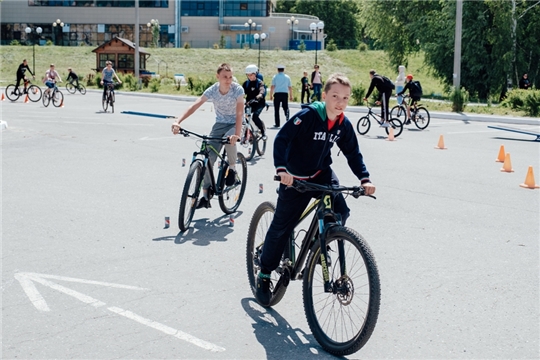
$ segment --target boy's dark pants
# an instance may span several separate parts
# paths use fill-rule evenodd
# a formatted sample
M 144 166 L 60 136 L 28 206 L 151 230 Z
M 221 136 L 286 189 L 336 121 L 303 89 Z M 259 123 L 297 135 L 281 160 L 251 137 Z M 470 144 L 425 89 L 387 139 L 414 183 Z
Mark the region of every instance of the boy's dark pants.
M 273 99 L 275 122 L 275 126 L 279 127 L 280 125 L 280 105 L 281 105 L 285 113 L 285 117 L 287 122 L 289 120 L 288 93 L 275 93 L 274 96 L 274 101 Z
M 301 215 L 306 208 L 312 198 L 318 196 L 321 192 L 310 192 L 300 193 L 292 188 L 288 188 L 284 185 L 280 183 L 276 211 L 272 222 L 266 236 L 261 257 L 261 268 L 264 273 L 269 273 L 277 268 L 279 264 L 289 237 Z M 344 224 L 349 215 L 350 211 L 342 194 L 340 193 L 334 197 L 334 211 L 342 215 L 342 224 Z M 319 184 L 326 184 L 339 185 L 337 177 L 329 167 L 315 178 L 308 181 Z
M 310 101 L 310 91 L 309 87 L 303 87 L 301 93 L 301 103 L 304 103 L 304 97 L 307 93 L 306 102 L 309 103 Z

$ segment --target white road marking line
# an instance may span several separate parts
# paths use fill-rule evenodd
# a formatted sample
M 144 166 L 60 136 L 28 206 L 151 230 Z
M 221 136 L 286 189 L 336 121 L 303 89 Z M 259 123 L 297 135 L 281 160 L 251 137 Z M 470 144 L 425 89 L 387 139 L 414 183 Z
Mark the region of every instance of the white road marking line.
M 21 286 L 28 297 L 32 303 L 38 310 L 43 311 L 51 311 L 44 299 L 36 288 L 32 280 L 31 280 L 26 276 L 18 273 L 14 276 L 16 280 L 18 280 Z
M 140 316 L 130 311 L 126 310 L 116 307 L 110 307 L 107 309 L 119 315 L 123 316 L 147 326 L 151 327 L 168 335 L 171 335 L 177 338 L 188 342 L 207 350 L 214 352 L 221 352 L 226 349 L 200 339 L 176 329 L 172 328 L 168 326 L 155 321 L 150 320 Z
M 127 289 L 136 290 L 148 290 L 150 289 L 126 285 L 112 283 L 95 281 L 75 278 L 60 276 L 44 274 L 25 272 L 16 274 L 19 275 L 28 276 L 34 278 L 44 278 L 60 280 L 71 282 L 76 282 L 80 283 L 97 285 L 110 287 Z

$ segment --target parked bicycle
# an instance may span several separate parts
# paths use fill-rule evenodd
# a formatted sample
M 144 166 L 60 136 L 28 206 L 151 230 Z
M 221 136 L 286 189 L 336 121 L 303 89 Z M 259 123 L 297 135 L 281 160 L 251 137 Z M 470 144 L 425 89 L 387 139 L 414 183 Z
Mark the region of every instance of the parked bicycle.
M 373 332 L 377 321 L 380 304 L 380 282 L 377 266 L 372 252 L 364 238 L 352 229 L 342 226 L 340 214 L 334 213 L 333 204 L 334 195 L 340 192 L 357 198 L 364 195 L 364 189 L 359 186 L 352 187 L 320 185 L 299 180 L 295 180 L 292 187 L 301 192 L 316 191 L 321 193 L 305 210 L 290 236 L 279 267 L 271 273 L 271 285 L 272 297 L 269 306 L 276 305 L 284 295 L 291 280 L 303 280 L 303 299 L 305 315 L 314 337 L 326 351 L 339 356 L 352 354 L 365 345 Z M 272 202 L 263 202 L 255 211 L 251 220 L 247 238 L 246 257 L 248 278 L 253 295 L 256 296 L 256 278 L 260 268 L 260 258 L 266 234 L 274 216 L 275 206 Z M 302 229 L 302 224 L 310 216 L 312 217 L 308 230 Z M 299 244 L 296 239 L 303 233 L 303 238 Z M 279 180 L 279 176 L 275 176 L 275 180 Z
M 62 92 L 60 90 L 55 82 L 53 88 L 47 88 L 43 93 L 43 106 L 48 107 L 51 101 L 55 107 L 60 107 L 63 103 L 64 96 Z
M 103 109 L 106 112 L 109 106 L 110 106 L 112 114 L 114 111 L 115 96 L 114 87 L 120 83 L 109 83 L 105 85 L 106 87 L 105 95 L 102 99 L 102 103 Z
M 83 95 L 87 94 L 86 93 L 86 89 L 85 86 L 80 83 L 79 83 L 76 85 L 75 86 L 72 82 L 68 82 L 66 85 L 66 89 L 69 93 L 74 94 L 75 94 L 76 91 L 78 91 Z
M 185 231 L 188 229 L 193 217 L 201 191 L 205 173 L 209 171 L 211 182 L 211 186 L 208 195 L 209 200 L 216 194 L 218 197 L 221 210 L 226 214 L 233 214 L 238 208 L 243 198 L 246 186 L 247 178 L 247 165 L 245 157 L 242 153 L 238 153 L 236 168 L 236 178 L 234 184 L 227 186 L 225 180 L 228 174 L 230 165 L 225 149 L 224 148 L 222 154 L 207 142 L 214 140 L 219 140 L 223 145 L 229 143 L 227 138 L 219 138 L 202 135 L 184 129 L 180 129 L 180 133 L 186 137 L 192 135 L 202 139 L 199 151 L 194 152 L 192 160 L 181 197 L 179 210 L 178 225 L 181 231 Z M 209 156 L 212 151 L 217 155 L 217 161 L 219 161 L 217 178 L 215 178 L 213 170 L 209 163 Z
M 384 120 L 381 115 L 375 113 L 368 103 L 367 105 L 368 111 L 368 115 L 361 117 L 358 121 L 357 126 L 357 130 L 360 135 L 365 135 L 369 130 L 371 126 L 371 119 L 372 119 L 381 126 Z M 385 128 L 387 134 L 389 135 L 389 129 L 393 127 L 394 137 L 398 137 L 402 133 L 403 129 L 403 124 L 398 118 L 394 118 L 390 116 L 390 120 L 388 122 L 390 126 Z
M 11 101 L 16 101 L 22 96 L 28 95 L 28 99 L 33 102 L 39 101 L 42 97 L 42 92 L 41 88 L 36 85 L 32 84 L 29 79 L 24 79 L 24 87 L 22 91 L 20 88 L 22 86 L 16 87 L 16 84 L 11 84 L 6 87 L 5 93 L 7 98 Z
M 426 108 L 411 99 L 409 105 L 410 107 L 410 120 L 414 122 L 417 128 L 422 130 L 427 128 L 430 122 L 430 114 Z M 405 125 L 407 121 L 407 107 L 406 103 L 407 99 L 410 99 L 410 95 L 403 95 L 403 100 L 401 104 L 394 106 L 391 110 L 391 118 L 395 117 L 400 119 Z
M 261 156 L 265 154 L 266 149 L 266 145 L 267 141 L 266 136 L 263 137 L 260 129 L 256 126 L 252 120 L 251 104 L 253 100 L 245 104 L 244 111 L 244 123 L 241 136 L 240 143 L 241 146 L 247 149 L 246 156 L 246 160 L 249 161 L 254 157 L 256 152 Z

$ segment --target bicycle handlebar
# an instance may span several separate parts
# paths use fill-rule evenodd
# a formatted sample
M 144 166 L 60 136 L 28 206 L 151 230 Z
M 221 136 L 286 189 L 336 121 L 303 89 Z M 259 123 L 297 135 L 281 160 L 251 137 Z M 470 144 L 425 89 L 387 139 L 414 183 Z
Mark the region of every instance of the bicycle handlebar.
M 188 137 L 191 135 L 195 136 L 202 139 L 206 141 L 210 141 L 215 140 L 219 141 L 223 144 L 230 144 L 229 138 L 227 137 L 212 137 L 205 135 L 201 135 L 187 130 L 182 128 L 180 128 L 180 132 L 179 133 L 186 137 Z
M 319 191 L 337 193 L 343 193 L 351 195 L 355 198 L 362 196 L 367 196 L 376 199 L 376 197 L 372 195 L 366 195 L 364 187 L 360 186 L 347 187 L 343 186 L 323 185 L 318 184 L 309 182 L 302 180 L 294 179 L 293 183 L 291 186 L 296 190 L 303 193 L 309 191 Z M 281 177 L 278 175 L 274 175 L 274 181 L 281 181 Z

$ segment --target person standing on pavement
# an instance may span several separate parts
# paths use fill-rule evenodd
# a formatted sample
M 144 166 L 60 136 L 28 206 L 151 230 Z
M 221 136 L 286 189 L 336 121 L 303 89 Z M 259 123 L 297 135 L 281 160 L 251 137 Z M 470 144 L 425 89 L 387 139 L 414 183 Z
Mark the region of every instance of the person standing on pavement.
M 319 71 L 319 65 L 315 64 L 314 66 L 314 70 L 311 75 L 311 87 L 313 90 L 313 94 L 311 98 L 311 101 L 321 101 L 322 89 L 322 76 L 320 72 Z
M 291 80 L 289 76 L 284 73 L 285 67 L 284 65 L 277 65 L 278 72 L 272 79 L 272 83 L 270 93 L 270 99 L 273 99 L 275 122 L 274 128 L 280 128 L 280 117 L 279 110 L 280 104 L 284 110 L 286 121 L 290 120 L 289 119 L 289 115 L 288 100 L 293 101 Z
M 301 104 L 308 103 L 309 105 L 310 101 L 310 87 L 307 70 L 303 72 L 303 76 L 301 79 L 301 87 L 302 85 L 301 94 Z M 306 102 L 304 102 L 304 97 L 306 97 Z
M 396 90 L 396 94 L 399 94 L 403 89 L 405 85 L 406 81 L 405 70 L 405 66 L 401 65 L 398 68 L 398 75 L 395 82 Z M 403 98 L 401 95 L 397 95 L 397 101 L 398 105 L 401 105 Z

